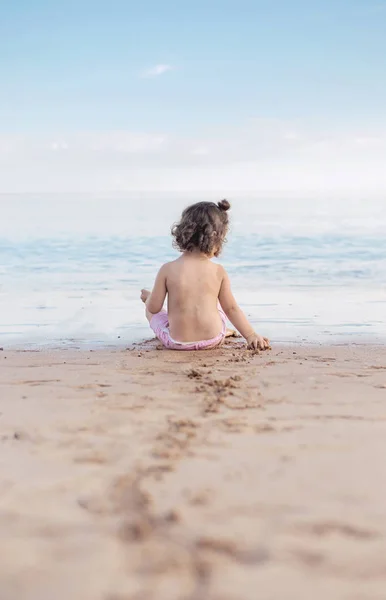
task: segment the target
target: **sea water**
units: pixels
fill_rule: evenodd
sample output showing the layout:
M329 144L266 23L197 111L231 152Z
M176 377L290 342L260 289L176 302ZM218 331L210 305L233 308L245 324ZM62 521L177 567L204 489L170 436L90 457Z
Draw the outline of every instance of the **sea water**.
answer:
M128 194L115 195L0 195L0 346L108 344L127 345L151 336L139 297L142 286L150 288L159 267L179 254L172 247L170 227L188 203L204 199L218 199L212 194ZM277 342L343 343L350 342L384 342L386 338L386 202L379 200L268 198L237 194L232 198L231 229L220 261L229 272L235 296L257 330Z

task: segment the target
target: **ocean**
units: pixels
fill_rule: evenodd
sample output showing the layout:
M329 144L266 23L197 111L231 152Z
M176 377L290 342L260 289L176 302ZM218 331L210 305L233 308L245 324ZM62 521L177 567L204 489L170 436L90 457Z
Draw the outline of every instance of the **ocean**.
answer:
M127 345L151 337L139 296L141 287L150 287L160 266L178 255L172 246L170 228L186 205L193 201L221 199L211 193L198 195L129 193L117 195L0 195L0 346L37 347L42 346ZM327 199L267 198L235 193L228 199L232 202L231 229L220 261L229 272L235 296L258 332L277 342L336 343L384 342L386 337L386 202L382 199Z

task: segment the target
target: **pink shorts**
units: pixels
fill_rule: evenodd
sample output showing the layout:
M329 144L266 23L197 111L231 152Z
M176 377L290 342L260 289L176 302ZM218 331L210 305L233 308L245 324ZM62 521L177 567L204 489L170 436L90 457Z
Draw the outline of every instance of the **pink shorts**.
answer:
M167 312L163 310L153 316L150 322L150 327L166 349L188 351L213 349L220 345L225 340L227 328L226 316L222 309L219 306L219 312L222 322L222 332L214 338L207 340L188 342L180 342L173 339L170 334L168 316Z

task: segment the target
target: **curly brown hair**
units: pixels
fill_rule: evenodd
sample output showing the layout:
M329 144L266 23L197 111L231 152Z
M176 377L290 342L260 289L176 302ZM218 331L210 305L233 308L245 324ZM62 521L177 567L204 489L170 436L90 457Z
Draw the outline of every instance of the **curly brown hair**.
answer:
M226 239L226 235L228 231L229 223L227 212L230 208L230 203L226 200L222 200L217 204L210 202L200 202L188 207L183 211L181 219L172 229L172 235L174 238L174 246L182 252L190 252L197 250L209 256L218 256Z

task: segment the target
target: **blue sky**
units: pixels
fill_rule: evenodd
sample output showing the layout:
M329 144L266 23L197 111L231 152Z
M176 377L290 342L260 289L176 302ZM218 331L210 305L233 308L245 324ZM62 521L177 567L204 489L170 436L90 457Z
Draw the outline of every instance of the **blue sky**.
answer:
M327 178L332 190L336 179L330 167L344 151L342 176L336 187L348 186L350 165L365 162L366 181L385 184L381 167L386 155L386 0L252 0L138 1L124 0L98 1L16 0L0 4L0 191L75 189L123 189L135 187L146 189L149 178L165 189L198 186L218 189L241 185L251 189L296 189L303 168L315 173L305 187L312 190ZM317 168L321 160L326 169L322 172ZM47 165L52 168L49 176L44 172ZM283 185L274 184L279 174Z

